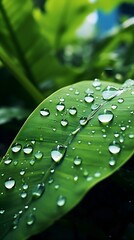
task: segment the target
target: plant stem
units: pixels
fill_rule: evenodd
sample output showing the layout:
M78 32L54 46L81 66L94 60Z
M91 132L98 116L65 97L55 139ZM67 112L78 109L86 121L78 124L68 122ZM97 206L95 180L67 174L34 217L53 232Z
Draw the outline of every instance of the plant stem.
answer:
M32 81L35 85L36 83L34 77L31 71L29 66L22 49L15 33L14 32L13 28L8 17L6 12L2 3L2 1L0 1L0 10L2 14L5 24L6 22L7 29L10 35L12 41L12 45L13 44L17 54L19 60L24 70L24 71L31 82Z
M22 85L31 96L38 105L44 98L44 97L38 90L29 80L23 73L21 70L15 67L9 57L7 56L6 55L0 47L0 58L2 61L9 69L13 74L18 82Z

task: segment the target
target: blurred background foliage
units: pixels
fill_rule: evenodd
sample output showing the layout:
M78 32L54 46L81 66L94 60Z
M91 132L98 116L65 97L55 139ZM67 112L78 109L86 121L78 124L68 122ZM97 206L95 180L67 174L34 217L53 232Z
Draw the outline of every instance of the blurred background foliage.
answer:
M4 155L8 147L27 117L41 101L56 90L69 84L84 80L90 80L96 78L107 81L123 83L128 78L134 78L134 5L133 0L115 0L111 1L105 0L25 0L1 0L0 3L0 158ZM101 191L107 192L107 186L111 186L111 181L117 186L112 192L121 191L121 196L127 193L130 198L124 198L125 210L129 216L130 204L134 213L134 195L132 194L134 170L130 162L118 172L112 178L102 189L102 184L96 194L100 194L100 206L104 200L101 196ZM115 239L129 240L134 239L134 225L130 217L123 231L122 235L119 235L119 227L117 223L116 230L112 224L112 233L110 236L110 226L106 231L97 223L88 219L91 228L99 230L100 237L94 238L91 233L83 238L77 233L80 222L78 221L77 226L73 226L73 237L75 228L77 239ZM100 207L99 211L105 210L104 219L107 223L107 218L105 215L110 214L112 220L108 220L110 225L112 221L116 221L115 215L119 221L122 216L119 212L117 216ZM62 223L62 228L68 228L66 221L70 215L68 215ZM118 208L120 200L120 196L117 200L117 205L112 205L115 212ZM45 237L53 240L49 231ZM53 226L53 232L58 227ZM87 226L82 226L84 232ZM107 193L110 202L111 196ZM55 239L61 239L59 235ZM70 237L66 239L75 239ZM125 222L121 224L124 226Z

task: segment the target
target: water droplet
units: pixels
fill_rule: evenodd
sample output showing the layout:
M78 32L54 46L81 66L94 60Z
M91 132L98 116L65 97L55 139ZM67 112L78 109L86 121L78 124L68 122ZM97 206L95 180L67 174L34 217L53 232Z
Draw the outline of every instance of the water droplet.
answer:
M87 117L81 117L80 120L80 125L83 126L87 124L88 122Z
M122 88L129 88L133 86L134 86L134 80L130 79L129 79L127 80L126 80L122 86Z
M114 141L109 145L109 148L108 148L110 152L110 153L114 154L118 154L121 150L121 148L118 142Z
M37 160L39 160L43 157L43 153L41 151L37 151L34 156Z
M78 176L74 176L74 180L75 182L78 181Z
M62 119L61 121L61 125L64 127L68 125L68 121L66 119Z
M87 94L84 99L86 103L92 103L94 100L94 96L90 94Z
M27 225L29 226L33 225L33 224L35 221L35 216L31 213L27 216L26 221Z
M112 86L108 86L103 90L102 95L103 99L106 100L110 100L119 94L119 93L118 89Z
M92 84L96 89L96 87L100 87L101 85L101 81L100 80L96 78L95 80L94 78L94 82L93 80Z
M33 139L32 138L31 142L33 145L37 142Z
M125 131L126 129L125 125L124 127L123 125L121 128L122 131Z
M0 214L4 214L5 212L5 210L4 209L0 209Z
M77 155L74 159L74 165L78 166L81 165L82 161L82 159L78 156Z
M108 110L105 109L103 112L98 115L98 120L103 124L107 124L111 122L114 116L112 112Z
M9 178L9 179L5 181L5 185L6 189L12 189L15 185L15 180L13 178Z
M75 95L79 95L80 93L77 89L75 92Z
M21 144L17 143L14 143L11 148L13 153L16 153L20 151L22 147Z
M20 174L22 177L25 173L25 170L23 168L20 172Z
M124 99L123 98L119 98L118 101L118 103L123 103L124 101Z
M51 157L53 161L57 163L61 161L65 154L67 149L67 147L62 145L57 145L59 146L55 146L57 147L51 151Z
M29 154L32 153L33 149L33 146L30 144L26 144L23 148L23 150L25 154Z
M89 174L87 170L84 170L83 174L86 178L88 175Z
M53 187L57 190L57 188L58 190L60 186L57 184Z
M4 159L4 163L7 165L11 163L12 161L13 160L9 157L5 157Z
M132 133L130 133L129 136L130 139L133 139L134 138L134 134Z
M96 177L100 177L101 175L101 173L99 172L97 172L93 175Z
M119 137L119 133L117 132L116 131L114 135L116 138Z
M23 184L23 189L26 190L28 189L28 185L26 184L27 183Z
M93 111L97 109L99 106L100 105L95 103L91 105L91 110L93 110Z
M85 92L88 94L93 94L94 92L92 89L88 88L88 90L87 88Z
M89 176L85 179L88 181L90 181L94 178L90 176Z
M122 136L119 137L119 142L122 143L124 142L124 137Z
M69 114L72 115L76 115L77 113L77 109L75 107L71 107L69 110Z
M60 102L64 102L65 101L64 98L60 98Z
M50 115L50 111L46 108L42 108L40 111L40 115L44 117L46 117Z
M23 199L27 197L27 193L26 192L22 192L21 195L22 200Z
M35 159L31 159L30 162L30 164L32 167L35 163Z
M116 163L115 159L112 157L111 157L109 161L109 165L112 166L114 166Z
M56 109L60 112L62 112L65 108L65 106L63 102L59 102L56 106Z
M115 105L113 105L110 107L114 110L117 109L117 105L113 104Z
M37 184L37 185L33 192L32 193L33 198L36 199L41 197L45 190L45 184L43 183L39 183L41 184Z
M66 201L66 198L64 196L60 195L58 198L57 202L57 206L61 207L65 205Z

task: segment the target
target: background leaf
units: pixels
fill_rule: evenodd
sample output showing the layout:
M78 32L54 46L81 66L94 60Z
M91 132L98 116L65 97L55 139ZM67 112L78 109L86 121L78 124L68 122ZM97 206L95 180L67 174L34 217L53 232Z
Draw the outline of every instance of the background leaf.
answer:
M128 160L133 153L133 140L134 136L133 121L133 106L132 102L133 94L133 80L129 80L122 86L118 84L113 84L110 88L107 83L97 79L92 82L87 81L78 83L60 90L52 95L39 105L37 109L33 112L26 122L1 162L0 169L2 178L1 183L1 195L0 199L1 205L1 220L0 229L3 234L2 239L25 239L32 235L45 229L55 221L75 206L92 187L97 183L110 175Z

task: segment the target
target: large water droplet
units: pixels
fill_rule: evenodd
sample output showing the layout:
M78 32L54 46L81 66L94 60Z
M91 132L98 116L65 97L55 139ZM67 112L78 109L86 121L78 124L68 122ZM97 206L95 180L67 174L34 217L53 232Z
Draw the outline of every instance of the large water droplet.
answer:
M77 109L75 107L71 107L69 110L69 114L72 115L76 115L77 113Z
M109 148L108 148L110 152L110 153L114 154L118 154L121 150L120 144L118 142L114 141L109 145Z
M88 117L81 117L80 120L80 125L82 126L86 125L88 121L87 118Z
M112 120L114 116L114 114L109 110L105 109L103 112L98 115L98 119L101 123L105 125L106 124L110 123Z
M31 213L27 216L26 221L27 225L30 226L34 224L35 220L35 216Z
M36 159L39 160L43 157L43 153L41 151L37 151L34 156L35 156Z
M66 201L66 198L64 196L60 195L58 198L57 202L57 206L61 207L65 205Z
M9 178L9 179L5 181L5 185L6 189L12 189L15 185L15 180L13 178Z
M25 154L29 154L32 153L33 149L33 146L30 144L26 144L23 148L23 150Z
M62 119L61 122L61 126L65 127L66 126L68 125L68 121L66 119Z
M63 102L59 102L56 106L56 109L60 112L62 112L65 108L65 106Z
M40 115L46 117L50 115L50 111L46 108L42 108L40 111Z
M33 198L36 199L41 197L45 190L45 184L43 183L39 183L41 184L38 184L32 193Z
M16 153L20 151L22 147L21 144L17 143L14 143L11 148L13 153Z
M119 92L118 89L112 86L108 86L103 90L102 95L103 99L106 100L110 100L116 96L117 96Z
M92 103L94 100L94 96L90 94L87 94L84 99L86 103Z
M55 146L57 147L51 151L51 157L53 161L57 163L61 161L65 154L67 149L67 147L62 145L57 145L59 146Z
M74 165L78 166L81 165L82 161L82 159L78 156L77 155L74 159Z

